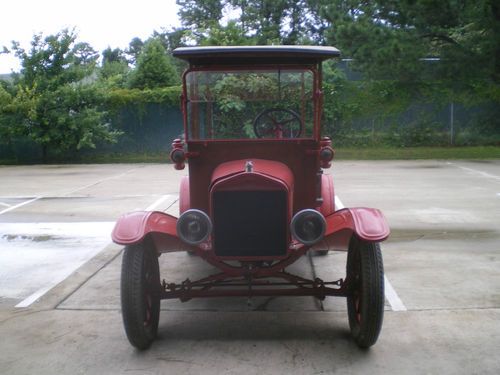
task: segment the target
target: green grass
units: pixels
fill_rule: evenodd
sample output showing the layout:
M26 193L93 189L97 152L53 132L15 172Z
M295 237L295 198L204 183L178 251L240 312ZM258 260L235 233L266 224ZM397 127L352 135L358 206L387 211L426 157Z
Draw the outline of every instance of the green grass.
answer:
M495 159L500 158L500 147L496 146L472 146L470 147L420 147L402 148L380 147L340 148L336 150L336 160L403 160L426 159ZM168 151L164 153L117 154L101 155L89 155L82 158L78 163L153 163L170 162Z
M150 153L131 153L103 154L87 155L82 157L79 163L94 163L98 164L107 163L155 163L170 162L169 152L161 153L155 152Z
M161 163L170 162L169 153L165 152L166 153L121 153L99 154L95 154L81 155L77 158L70 159L68 158L52 158L47 161L47 164L106 164L129 163ZM0 165L22 165L43 164L42 160L29 160L23 161L12 159L0 159Z
M417 147L401 148L379 147L340 148L336 149L336 153L335 160L400 160L433 159L445 160L452 159L500 159L500 146L472 146L468 147ZM86 163L93 163L97 164L108 163L161 163L170 162L168 151L163 153L135 153L82 155L77 160L57 159L49 161L52 163L73 163L77 164ZM28 162L29 163L13 160L0 160L0 165L33 164L41 163L40 161Z
M382 147L376 148L342 148L336 149L336 160L404 160L427 159L500 159L500 147L496 146L471 146L469 147L419 147L397 148Z

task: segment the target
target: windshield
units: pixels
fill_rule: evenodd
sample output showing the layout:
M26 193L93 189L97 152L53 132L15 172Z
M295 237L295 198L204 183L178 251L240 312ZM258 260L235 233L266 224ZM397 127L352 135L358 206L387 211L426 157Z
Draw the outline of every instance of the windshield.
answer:
M313 138L313 74L309 69L277 70L231 71L189 71L186 76L186 99L188 138L192 140L225 139L280 138Z

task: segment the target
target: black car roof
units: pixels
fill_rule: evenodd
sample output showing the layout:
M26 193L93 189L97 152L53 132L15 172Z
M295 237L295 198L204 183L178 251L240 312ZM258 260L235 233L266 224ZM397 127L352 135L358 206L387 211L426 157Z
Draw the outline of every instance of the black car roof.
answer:
M184 47L176 48L173 52L173 56L187 61L192 65L236 65L269 64L314 64L332 58L340 56L340 51L334 47L316 46L269 46L214 46L192 47Z

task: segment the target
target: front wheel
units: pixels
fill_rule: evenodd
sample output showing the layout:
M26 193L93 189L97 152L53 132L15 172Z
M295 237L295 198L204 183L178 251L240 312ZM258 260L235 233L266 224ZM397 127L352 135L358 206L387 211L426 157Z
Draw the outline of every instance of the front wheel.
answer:
M154 247L148 240L141 243L125 247L122 263L121 286L121 302L123 322L127 337L130 343L137 348L142 350L148 348L154 340L156 336L158 328L160 307L160 282L158 258Z
M373 345L377 340L382 327L385 297L384 296L384 277L383 262L379 244L365 242L353 236L349 246L347 262L347 280L350 294L347 298L347 303L349 323L352 336L358 346L363 348L367 348Z

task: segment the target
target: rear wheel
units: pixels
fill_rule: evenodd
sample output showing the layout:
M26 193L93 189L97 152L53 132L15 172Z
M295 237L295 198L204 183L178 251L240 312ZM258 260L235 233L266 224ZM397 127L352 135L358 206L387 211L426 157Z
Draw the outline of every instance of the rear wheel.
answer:
M122 264L121 287L121 301L123 322L127 337L131 344L137 348L142 350L148 348L154 340L157 334L160 308L160 283L158 257L152 244L148 240L141 243L125 247Z
M347 303L349 323L352 337L358 346L363 348L367 348L373 345L377 340L382 326L385 300L384 293L384 274L382 257L379 244L364 242L353 236L349 246L347 264L347 280L351 294L347 298Z

